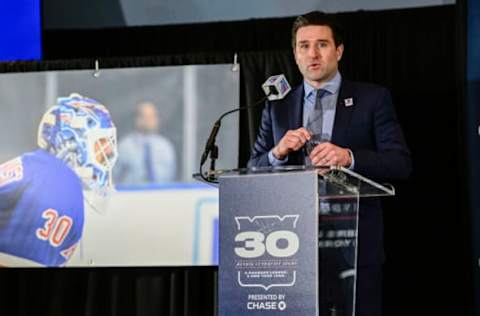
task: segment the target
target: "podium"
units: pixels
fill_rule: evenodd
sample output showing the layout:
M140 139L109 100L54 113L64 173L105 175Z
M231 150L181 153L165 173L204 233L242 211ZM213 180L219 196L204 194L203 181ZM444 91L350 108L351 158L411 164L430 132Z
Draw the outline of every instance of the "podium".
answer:
M284 167L267 167L218 171L208 174L209 180L219 186L219 305L219 316L280 315L297 316L354 316L356 280L359 199L364 198L395 195L394 188L387 185L381 185L356 173L341 167L288 166Z

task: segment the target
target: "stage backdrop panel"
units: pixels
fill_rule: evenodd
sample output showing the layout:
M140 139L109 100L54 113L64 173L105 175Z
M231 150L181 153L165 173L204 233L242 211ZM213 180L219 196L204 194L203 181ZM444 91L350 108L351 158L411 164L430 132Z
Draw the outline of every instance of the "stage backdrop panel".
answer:
M49 29L74 28L91 28L152 25L181 24L207 22L245 20L253 18L269 18L295 16L314 10L320 10L328 12L347 12L361 10L379 10L454 4L456 0L359 0L355 1L319 0L264 0L260 1L254 0L235 1L215 0L206 1L198 0L168 0L164 1L146 0L104 0L100 2L92 0L72 0L67 2L59 0L45 0L44 7L45 26Z

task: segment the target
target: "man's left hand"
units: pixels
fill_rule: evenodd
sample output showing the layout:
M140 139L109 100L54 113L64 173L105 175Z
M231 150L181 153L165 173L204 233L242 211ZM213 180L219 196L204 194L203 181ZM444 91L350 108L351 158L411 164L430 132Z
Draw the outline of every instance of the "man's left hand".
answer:
M350 154L348 149L337 146L329 142L325 142L317 145L310 153L309 157L313 165L320 166L341 166L347 168L351 165L352 161Z

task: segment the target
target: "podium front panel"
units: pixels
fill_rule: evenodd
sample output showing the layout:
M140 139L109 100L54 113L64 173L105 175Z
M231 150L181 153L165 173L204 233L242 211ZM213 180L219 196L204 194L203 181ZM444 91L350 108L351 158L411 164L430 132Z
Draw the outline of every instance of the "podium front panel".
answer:
M304 316L318 314L318 218L319 211L317 174L313 171L276 174L228 175L220 178L220 251L219 278L219 316L275 315Z

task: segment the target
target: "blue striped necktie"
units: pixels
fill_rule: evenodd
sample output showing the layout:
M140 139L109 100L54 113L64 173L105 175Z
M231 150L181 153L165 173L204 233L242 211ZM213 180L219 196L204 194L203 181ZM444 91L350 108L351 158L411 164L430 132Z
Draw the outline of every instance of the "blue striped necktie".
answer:
M323 115L322 98L329 92L323 89L319 89L316 94L316 98L314 107L309 116L307 120L306 129L311 133L312 137L305 145L304 151L305 161L307 165L311 164L309 157L310 152L315 148L317 144L324 141L323 136Z
M153 166L151 145L149 141L144 142L144 164L146 177L146 181L151 183L155 182L155 176Z
M322 141L323 127L323 114L322 99L329 91L323 89L319 89L316 94L316 98L314 107L308 118L307 123L307 128L312 134L312 140L316 142Z

